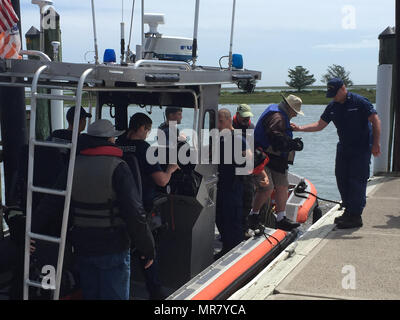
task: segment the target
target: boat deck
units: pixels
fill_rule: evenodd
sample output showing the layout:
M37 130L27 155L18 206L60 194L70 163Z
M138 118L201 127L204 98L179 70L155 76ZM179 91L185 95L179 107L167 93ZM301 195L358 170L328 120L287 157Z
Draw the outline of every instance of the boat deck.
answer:
M342 213L337 206L332 209L307 231L297 242L291 245L251 282L233 295L230 299L260 300L339 299L400 299L400 176L382 176L371 179L367 191L368 196L367 205L363 214L363 228L340 230L335 228L334 218Z

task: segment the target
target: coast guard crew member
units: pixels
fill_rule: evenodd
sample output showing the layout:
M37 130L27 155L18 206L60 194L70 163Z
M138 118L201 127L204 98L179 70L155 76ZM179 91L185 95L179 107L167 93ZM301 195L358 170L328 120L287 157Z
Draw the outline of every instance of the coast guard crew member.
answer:
M73 106L68 109L66 116L66 120L67 118L68 125L67 129L61 129L53 131L52 133L47 140L57 142L71 142L72 140L72 136L73 124L74 120L75 106ZM83 107L82 106L80 110L79 129L79 133L83 132L85 130L87 123L87 118L91 118L93 114L87 113Z
M254 162L254 158L253 153L241 134L235 134L232 124L232 119L230 111L226 108L218 110L218 129L222 132L220 143L220 163L218 167L217 201L216 210L216 224L221 236L223 247L221 251L214 258L218 258L239 244L244 238L243 209L243 175L236 174L236 168L244 166L235 162L235 141L240 142L236 144L241 146L241 155L246 157L246 161L250 160ZM259 163L255 163L253 171L248 174L259 174L260 184L268 185L268 179L263 170L257 173L256 172ZM226 158L225 150L229 150L231 159ZM223 134L227 131L230 131L231 136ZM262 167L266 161L260 160Z
M326 108L319 121L314 123L302 126L291 124L293 131L315 132L322 130L332 121L336 126L339 139L336 156L335 173L338 187L345 210L342 216L335 219L335 223L339 229L360 227L363 225L361 216L366 203L366 189L370 171L370 163L371 153L376 157L380 155L380 120L374 107L366 98L354 93L348 92L342 80L338 78L334 78L327 83L328 88L326 96L334 99Z
M123 159L126 161L133 172L136 170L135 163L132 162L132 155L136 158L140 172L142 184L142 199L144 208L148 216L151 216L154 205L154 200L156 196L156 186L164 187L169 183L172 174L179 169L178 164L169 164L164 172L159 163L150 164L147 158L146 154L150 144L145 141L152 127L152 119L145 114L138 112L131 116L127 135L118 139L117 143L124 152ZM156 258L153 264L147 269L144 268L145 261L140 260L145 279L147 289L148 289L150 300L163 300L166 296L162 289L161 283L159 279L158 270L158 262Z

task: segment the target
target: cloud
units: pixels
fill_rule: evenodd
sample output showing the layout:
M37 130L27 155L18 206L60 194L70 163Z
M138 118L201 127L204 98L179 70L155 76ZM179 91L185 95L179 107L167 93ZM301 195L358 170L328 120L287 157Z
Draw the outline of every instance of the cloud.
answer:
M333 51L355 50L360 49L373 49L378 48L378 40L374 39L364 39L358 42L341 43L321 44L313 46L314 49L325 49Z

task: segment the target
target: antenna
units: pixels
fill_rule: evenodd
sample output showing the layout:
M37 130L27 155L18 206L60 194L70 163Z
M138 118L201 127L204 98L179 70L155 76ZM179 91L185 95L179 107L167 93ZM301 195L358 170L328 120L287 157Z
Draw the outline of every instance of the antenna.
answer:
M99 64L98 57L98 50L97 39L96 28L95 11L94 4L94 0L91 0L92 13L93 27L94 38L95 56L95 63L96 65Z
M144 49L145 42L144 25L144 0L141 0L141 35L141 46L140 55L140 59L142 59L144 58L145 48Z
M233 0L232 18L231 33L230 42L229 59L229 70L232 70L232 54L233 40L234 28L235 16L236 0Z
M195 13L194 31L193 35L192 54L192 61L193 63L192 66L194 70L195 66L197 58L197 39L198 33L199 15L199 10L200 0L196 0Z
M132 7L131 16L130 27L129 40L126 55L126 61L130 61L132 57L132 53L130 49L131 42L132 36L133 20L134 16L134 12L135 0L132 0Z
M120 56L121 62L121 66L124 62L125 52L125 38L124 31L125 27L124 18L123 11L124 13L124 0L122 0L122 19L120 24L121 28L121 42L120 40L121 46L121 58Z

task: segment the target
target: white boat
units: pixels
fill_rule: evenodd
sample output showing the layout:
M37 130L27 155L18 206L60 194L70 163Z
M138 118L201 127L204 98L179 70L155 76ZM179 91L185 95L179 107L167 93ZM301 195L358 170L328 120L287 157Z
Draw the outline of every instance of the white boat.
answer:
M139 112L147 106L175 106L194 109L193 129L201 138L201 129L215 129L221 85L247 81L261 80L261 73L233 64L233 53L229 51L229 68L201 66L196 65L197 27L196 23L192 47L188 47L188 39L163 37L163 43L157 43L159 38L155 29L143 36L142 45L136 53L136 60L124 61L120 64L107 62L94 64L61 62L53 61L42 52L24 51L23 55L38 56L41 60L5 60L1 75L2 79L1 86L30 87L33 96L31 116L35 111L37 97L52 100L73 100L76 105L81 105L83 92L89 92L95 101L96 118L100 118L104 109L110 107L115 111L115 125L117 130L127 130L128 118L127 106L136 105ZM262 235L244 241L220 259L214 262L215 236L215 214L218 176L216 164L195 164L192 171L200 178L198 187L193 194L167 193L159 206L159 215L164 230L160 233L158 251L161 281L171 295L169 299L225 299L253 277L290 243L296 239L298 231L288 232L267 227ZM304 224L316 205L316 197L303 193L307 198L302 198L293 190L303 180L299 175L289 175L292 190L287 203L287 214L289 218ZM57 278L55 293L52 298L70 299L79 297L79 288L61 290L61 278ZM75 91L75 96L46 95L37 93L38 88ZM162 52L165 41L170 45L183 40L184 54L177 58L178 53L169 50ZM29 287L34 286L41 288L40 282L29 279L29 272L25 272L24 283L24 298L29 299ZM25 245L25 270L30 267L29 240L39 236L27 233ZM55 192L48 189L40 189L36 186L27 192ZM31 204L28 203L27 213L28 231L31 219ZM313 185L307 180L306 192L316 193ZM57 274L62 274L62 258L58 261ZM63 230L59 241L65 244L66 234ZM55 242L56 239L44 235L39 238ZM71 148L76 148L76 136L74 132ZM191 61L186 61L189 48L192 54ZM64 224L68 218L68 211L64 217ZM35 128L35 123L31 121L31 128ZM200 149L204 145L200 137ZM69 203L68 190L66 198ZM40 271L42 266L36 266ZM174 60L160 60L166 58Z

